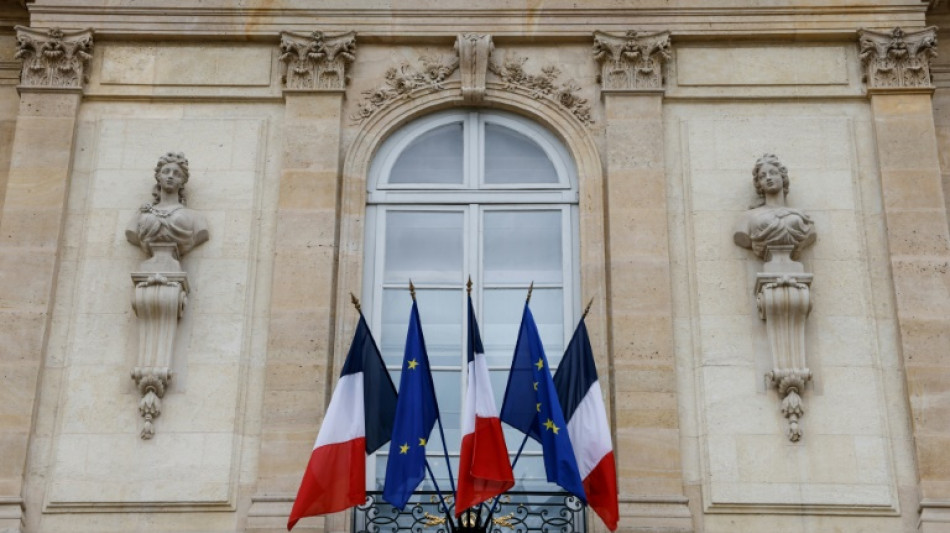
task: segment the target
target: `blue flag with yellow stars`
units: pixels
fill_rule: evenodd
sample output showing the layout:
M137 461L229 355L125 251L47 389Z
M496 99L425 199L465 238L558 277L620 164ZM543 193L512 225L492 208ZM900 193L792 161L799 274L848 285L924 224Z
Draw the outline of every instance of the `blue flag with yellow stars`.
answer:
M417 307L415 300L412 306L398 396L396 401L395 416L384 485L383 498L401 511L416 488L425 476L425 448L431 431L439 415L435 393Z
M526 302L500 417L502 421L530 436L542 445L547 480L557 484L586 503L586 497L568 431L536 324Z

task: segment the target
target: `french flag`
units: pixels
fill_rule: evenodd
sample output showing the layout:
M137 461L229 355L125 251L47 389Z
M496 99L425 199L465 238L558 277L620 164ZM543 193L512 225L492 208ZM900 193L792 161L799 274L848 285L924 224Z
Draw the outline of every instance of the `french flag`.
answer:
M365 479L366 457L388 442L391 437L397 396L395 388L364 318L361 313L355 335L319 432L288 521L288 532L303 517L334 513L365 502Z
M583 317L569 344L554 376L554 381L572 445L589 506L598 514L610 531L617 530L619 517L616 469L609 427L589 338Z
M468 325L469 331L468 354L468 385L463 410L459 475L454 516L459 517L464 511L508 490L514 485L513 473L509 461L507 448L489 380L489 373L470 294L468 300Z

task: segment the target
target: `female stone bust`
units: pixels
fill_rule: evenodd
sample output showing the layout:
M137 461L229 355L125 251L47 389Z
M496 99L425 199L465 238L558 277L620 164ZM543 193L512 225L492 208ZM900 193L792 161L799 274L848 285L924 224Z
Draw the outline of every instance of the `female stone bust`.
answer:
M163 269L177 265L177 260L196 246L201 244L209 239L207 223L202 215L184 206L186 202L184 188L189 178L188 159L181 153L169 152L159 158L154 175L156 183L153 189L153 202L142 206L139 213L130 223L126 231L126 237L129 242L138 246ZM173 263L166 263L169 257L161 258L155 255L170 255Z
M769 261L771 257L769 247L784 246L792 246L791 259L797 259L800 251L814 242L816 238L813 222L810 217L800 210L785 206L785 198L788 192L789 184L788 172L775 155L767 153L756 161L753 171L753 180L755 188L762 201L760 205L749 210L740 222L734 234L734 241L737 245L750 249L763 261Z

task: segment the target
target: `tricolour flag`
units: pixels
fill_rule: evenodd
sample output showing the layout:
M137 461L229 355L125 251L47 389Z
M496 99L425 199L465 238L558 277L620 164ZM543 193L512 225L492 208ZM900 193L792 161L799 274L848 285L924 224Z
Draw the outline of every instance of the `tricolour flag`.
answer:
M617 477L608 421L586 326L582 318L567 348L554 377L554 382L569 432L583 485L590 507L596 512L611 531L616 531L619 517L617 483Z
M526 302L500 417L502 421L523 432L541 443L547 480L557 484L586 503L586 497L569 435L569 430L564 418L539 334L529 307Z
M462 426L462 438L455 515L459 516L466 510L506 491L515 484L502 429L495 404L486 361L470 294L468 300L468 368L467 389L463 407Z
M398 398L396 402L395 414L383 492L383 498L401 511L418 485L425 476L426 457L425 448L434 425L439 415L435 392L416 303L413 300L407 337Z
M288 531L303 517L334 513L365 502L365 473L366 455L374 452L389 440L395 415L396 391L362 313L353 340L319 432L288 521Z

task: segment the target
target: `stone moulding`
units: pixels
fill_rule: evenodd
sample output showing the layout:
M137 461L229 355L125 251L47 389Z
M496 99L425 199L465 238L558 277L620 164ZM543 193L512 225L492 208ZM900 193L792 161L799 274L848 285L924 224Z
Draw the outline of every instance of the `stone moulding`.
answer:
M488 72L492 73L497 79L492 83L500 83L503 90L522 92L536 99L548 99L567 109L583 124L589 126L593 123L590 106L587 99L579 95L580 87L573 79L557 85L560 70L553 65L542 67L540 74L530 74L523 68L528 58L509 55L498 64L488 60L494 48L488 35L460 35L456 43L457 57L426 55L419 57L422 68L416 68L407 63L387 69L382 84L374 89L363 92L363 99L355 113L351 117L353 123L360 124L380 110L401 99L414 98L437 91L446 90L445 81L457 70L461 70L461 90L463 102L469 104L477 104L483 99L488 83Z
M318 31L307 34L287 32L281 32L280 52L279 59L281 63L281 80L286 90L343 91L348 81L346 70L355 59L356 44L355 31L329 37Z
M502 82L505 90L518 90L526 92L536 99L547 98L553 100L568 110L582 123L589 126L594 122L591 118L591 111L587 100L579 95L580 86L573 80L569 80L558 86L555 81L560 75L560 70L555 66L551 65L542 67L540 74L528 74L523 67L529 58L508 55L500 64L494 63L489 63L489 71L496 75Z
M859 54L862 64L863 74L868 90L933 89L930 62L937 54L937 42L936 27L932 26L918 31L905 32L900 26L886 32L863 29L858 31L860 49Z
M665 87L665 66L671 59L670 32L642 33L632 30L621 36L616 36L598 31L594 32L593 56L602 68L597 78L604 91L663 91Z
M405 61L398 67L390 67L384 75L384 82L374 89L363 92L363 100L359 103L357 111L351 118L354 123L361 123L379 110L388 106L397 100L416 97L445 88L444 83L447 78L459 68L459 57L424 55L417 60L421 63L421 69L414 67Z
M58 28L38 29L20 26L16 26L17 42L17 51L14 57L22 61L20 88L73 89L81 89L88 78L88 63L92 57L93 45L93 31L89 29L74 31L65 31Z

